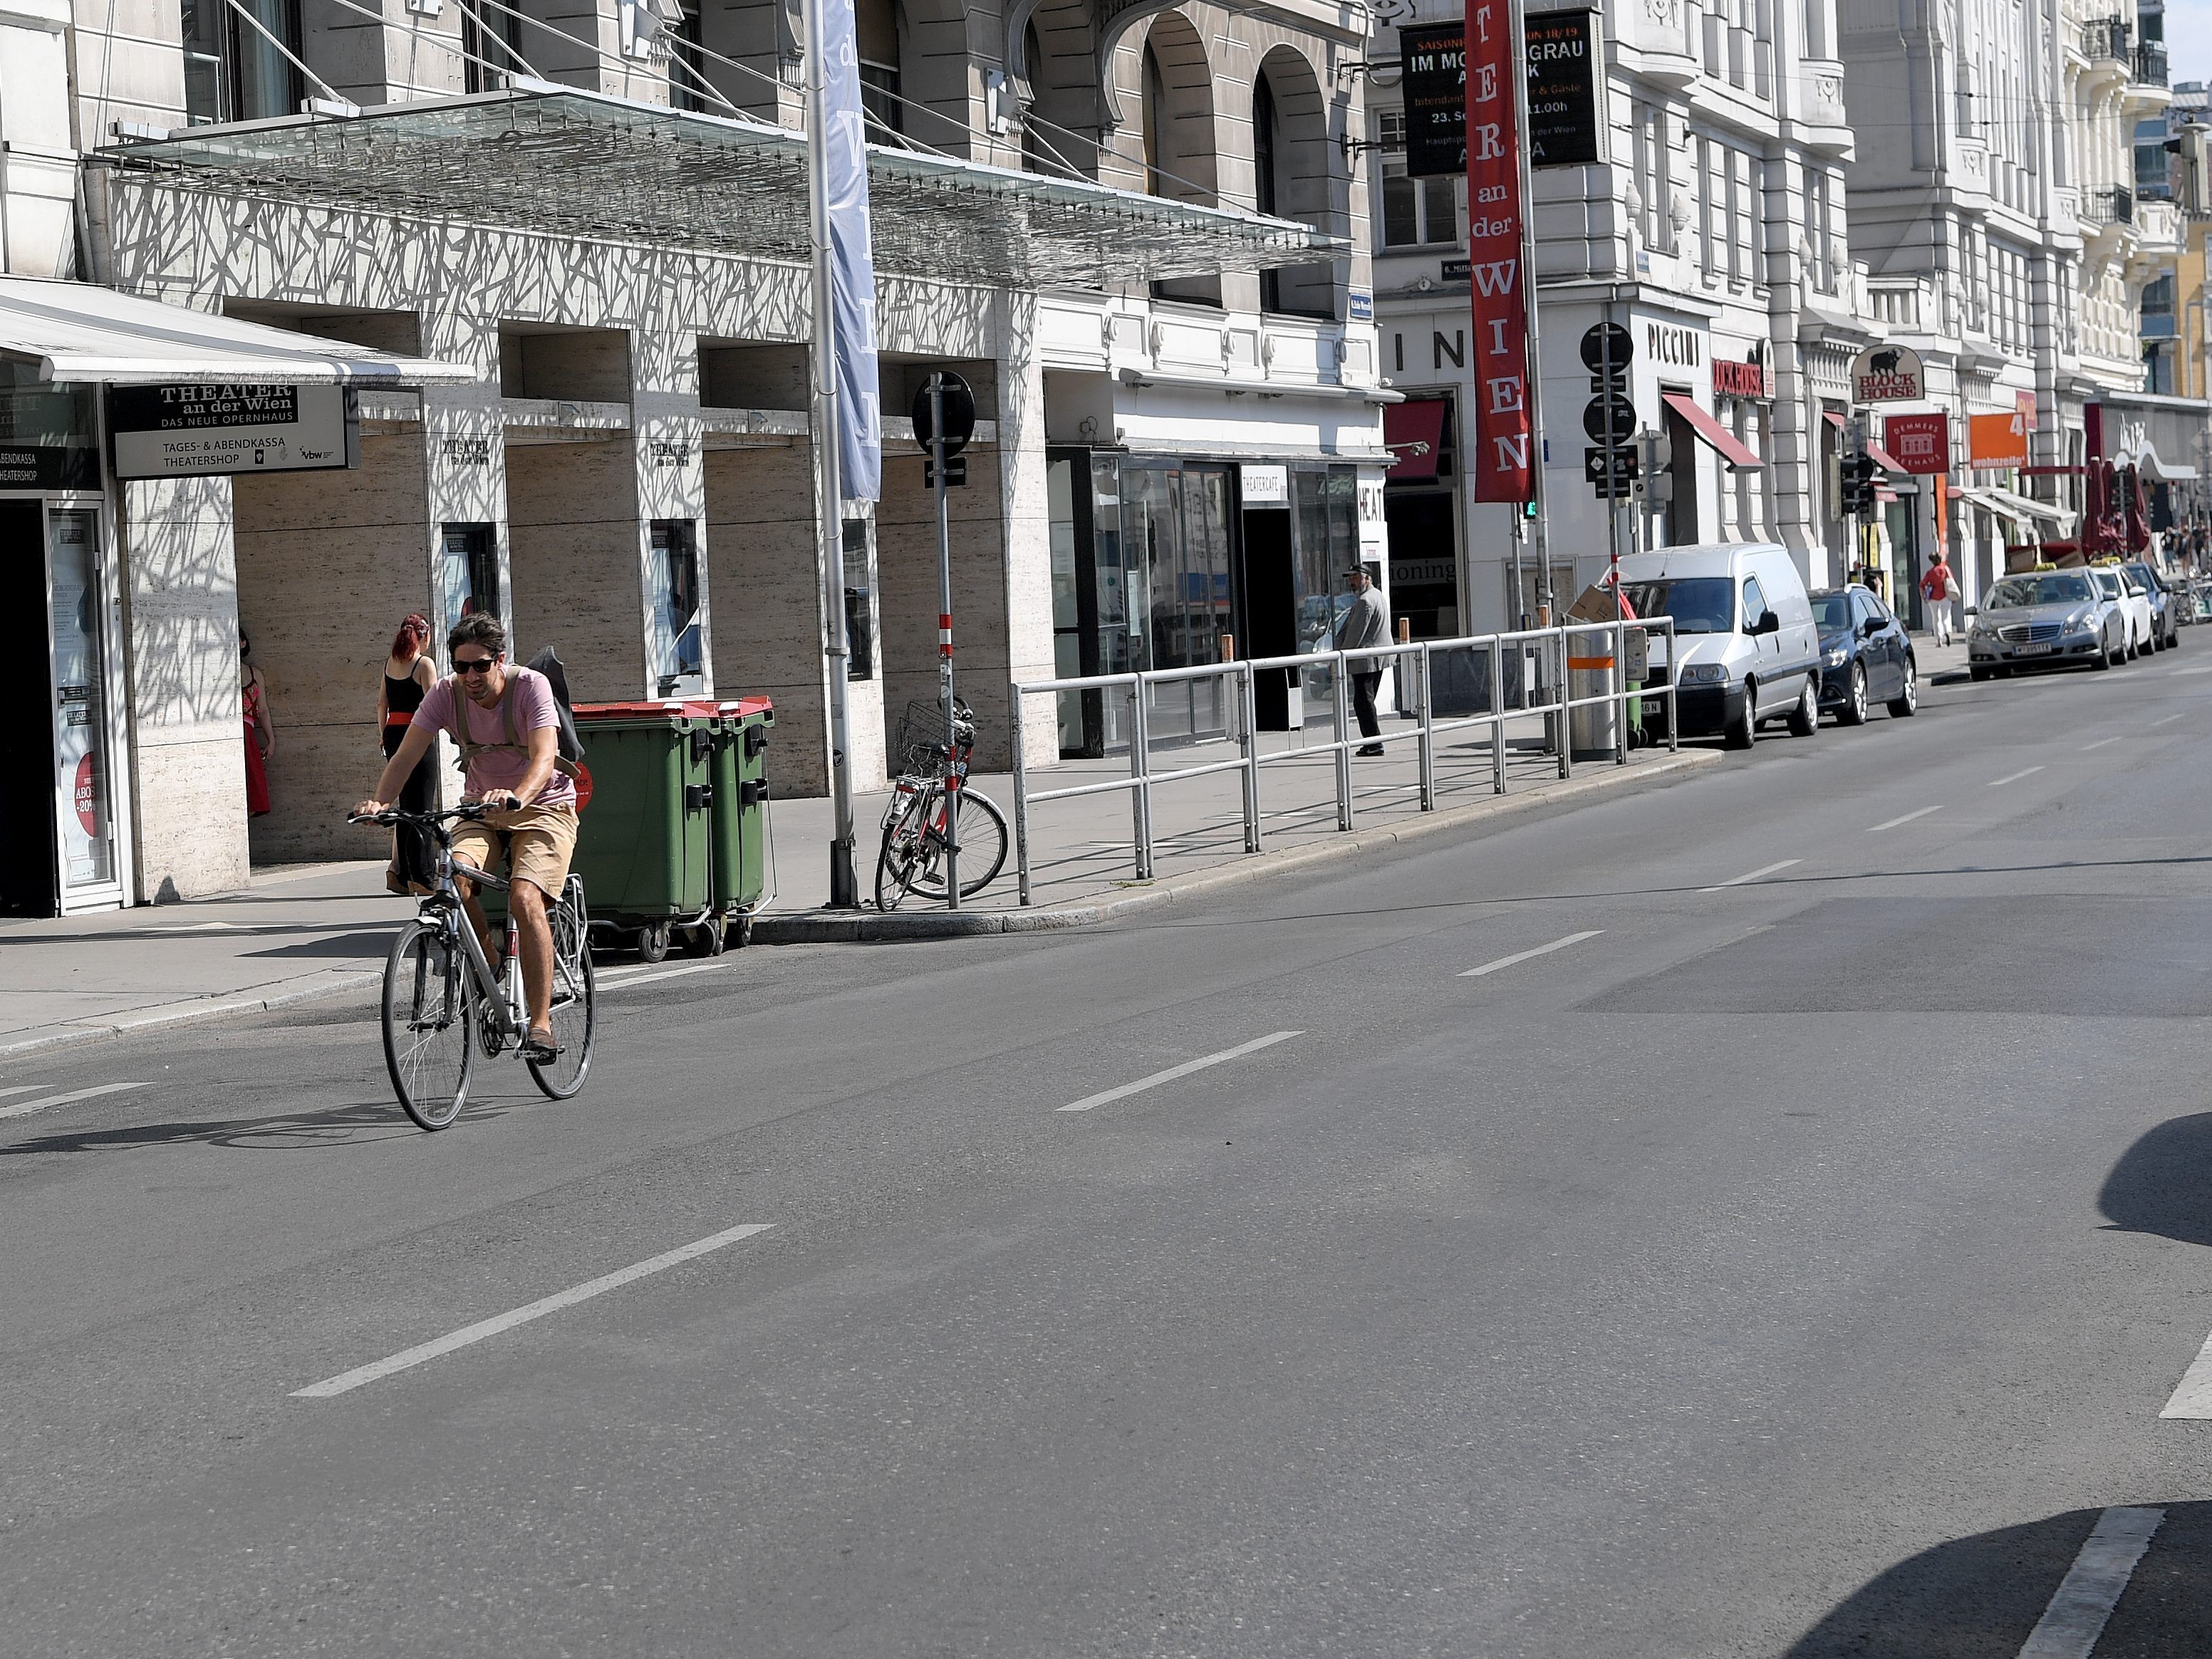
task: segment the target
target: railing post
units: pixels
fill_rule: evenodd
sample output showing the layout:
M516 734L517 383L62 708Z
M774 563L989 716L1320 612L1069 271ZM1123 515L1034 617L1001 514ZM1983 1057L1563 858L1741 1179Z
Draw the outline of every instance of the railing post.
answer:
M1012 747L1014 832L1018 874L1018 902L1024 908L1031 904L1031 874L1029 836L1027 787L1024 731L1024 688L1017 684L1012 689L1010 726Z
M1614 626L1614 648L1609 687L1614 695L1615 734L1615 761L1617 765L1626 765L1628 760L1629 746L1629 720L1631 704L1626 653L1626 621L1616 616ZM1618 612L1619 601L1616 594L1615 608Z
M1416 659L1418 668L1418 750L1420 811L1435 811L1436 797L1434 769L1432 672L1430 646L1425 641L1419 646ZM1402 678L1404 660L1401 659Z
M1149 795L1144 781L1148 767L1148 718L1146 706L1144 681L1140 672L1133 681L1130 690L1131 720L1130 775L1134 781L1130 792L1133 814L1133 854L1136 877L1139 879L1150 878L1150 848Z
M1566 624L1562 624L1557 633L1559 674L1554 696L1558 709L1558 776L1564 781L1571 777L1571 714L1569 708L1571 676L1568 665L1571 648Z
M1255 672L1249 661L1240 664L1237 678L1241 712L1241 732L1244 765L1241 775L1243 790L1247 853L1261 851L1261 827L1259 801L1259 747L1256 732L1256 693Z
M1670 752L1679 752L1678 691L1679 687L1677 641L1672 617L1666 619L1668 737Z
M1504 642L1501 637L1492 635L1487 653L1489 673L1493 781L1494 794L1502 796L1507 793L1506 766L1506 738L1503 664Z
M1333 675L1333 710L1335 738L1334 756L1340 830L1348 831L1353 827L1352 797L1350 744L1348 738L1348 705L1347 659L1341 652L1334 653Z

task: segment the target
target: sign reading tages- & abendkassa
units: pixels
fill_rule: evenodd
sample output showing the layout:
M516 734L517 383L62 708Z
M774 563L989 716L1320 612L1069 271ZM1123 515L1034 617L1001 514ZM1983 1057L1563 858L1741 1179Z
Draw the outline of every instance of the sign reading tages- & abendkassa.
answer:
M262 471L343 469L359 465L359 431L356 401L349 389L336 386L240 383L174 383L109 389L108 421L117 477L149 478L227 475Z

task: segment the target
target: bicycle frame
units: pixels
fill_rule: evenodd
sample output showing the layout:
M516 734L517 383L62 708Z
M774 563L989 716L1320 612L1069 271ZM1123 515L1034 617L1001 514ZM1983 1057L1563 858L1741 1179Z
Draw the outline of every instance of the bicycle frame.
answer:
M495 971L467 912L458 883L463 876L483 890L511 891L510 882L457 860L453 852L450 834L442 824L429 825L438 848L434 886L418 905L418 920L434 921L442 932L457 934L482 1006L491 1012L501 1036L520 1042L526 1035L527 1012L518 1013L519 975ZM502 934L501 964L516 963L517 927L510 913Z

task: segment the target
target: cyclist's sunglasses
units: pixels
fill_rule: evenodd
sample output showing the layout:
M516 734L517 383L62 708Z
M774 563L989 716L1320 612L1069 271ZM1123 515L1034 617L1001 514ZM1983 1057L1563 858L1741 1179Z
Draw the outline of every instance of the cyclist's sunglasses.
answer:
M453 666L455 672L461 675L471 675L481 672L488 672L498 659L492 657L471 659L453 659Z

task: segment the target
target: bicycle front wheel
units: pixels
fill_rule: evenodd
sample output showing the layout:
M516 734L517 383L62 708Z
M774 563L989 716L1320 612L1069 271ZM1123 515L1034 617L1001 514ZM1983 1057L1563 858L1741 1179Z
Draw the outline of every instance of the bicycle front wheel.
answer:
M388 957L384 976L381 1025L388 1072L401 1105L413 1121L424 1130L440 1130L453 1122L465 1101L475 1053L473 980L461 943L442 928L417 920L402 928Z
M879 911L893 911L908 892L919 887L927 891L928 881L933 878L940 892L944 884L941 876L933 876L937 860L941 855L941 847L927 831L941 793L939 786L932 785L915 790L884 829L876 874L875 894Z
M550 915L555 949L554 982L550 1022L561 1053L551 1063L526 1062L535 1083L544 1094L554 1099L568 1099L580 1091L591 1063L595 1036L594 977L580 882L571 877L569 890Z
M959 848L960 889L963 898L974 896L998 876L1004 866L1010 846L1009 829L1002 811L988 796L964 787L957 793L957 843ZM934 855L926 866L918 865L911 886L928 897L942 901L947 886L942 844L933 847Z

